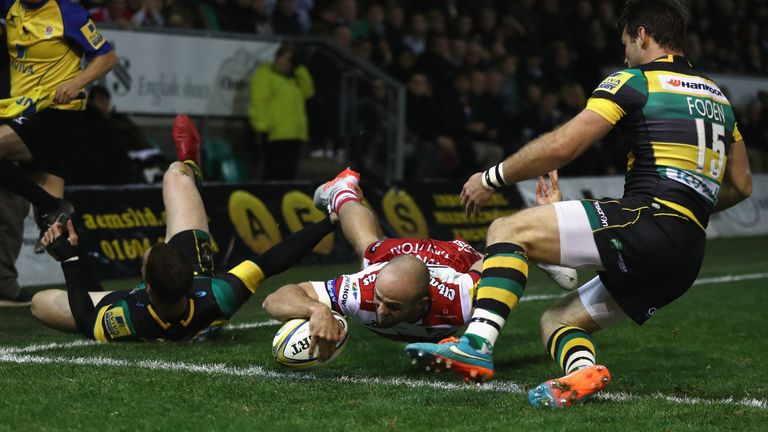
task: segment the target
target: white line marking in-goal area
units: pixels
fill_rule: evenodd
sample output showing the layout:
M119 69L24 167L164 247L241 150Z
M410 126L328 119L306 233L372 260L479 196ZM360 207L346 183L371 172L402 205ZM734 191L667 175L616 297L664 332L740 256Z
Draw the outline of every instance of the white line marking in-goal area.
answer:
M310 373L288 373L271 371L258 366L243 368L217 364L195 364L157 360L145 360L137 361L99 357L47 357L25 354L5 353L0 355L0 362L24 364L58 364L127 368L134 368L214 375L222 375L242 377L251 377L299 381L310 380L328 381L346 384L376 386L380 385L403 386L414 388L430 388L449 391L486 391L516 394L527 394L526 388L518 384L510 381L495 381L479 385L469 385L461 383L450 383L421 379L340 376L334 377L318 377ZM641 396L620 392L604 392L595 397L616 402L639 401L650 399L659 399L677 404L690 405L721 405L740 406L768 410L768 401L751 398L736 399L732 397L717 399L708 399L658 394Z

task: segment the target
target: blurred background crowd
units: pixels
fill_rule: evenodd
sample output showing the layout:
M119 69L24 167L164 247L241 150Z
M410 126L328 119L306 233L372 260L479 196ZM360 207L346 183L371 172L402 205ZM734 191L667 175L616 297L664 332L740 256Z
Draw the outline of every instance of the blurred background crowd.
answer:
M314 35L328 37L344 49L384 70L407 87L407 174L413 178L436 177L458 178L492 164L536 136L565 122L585 107L588 96L610 68L621 67L624 57L618 30L614 27L624 0L407 0L395 1L317 0L82 0L95 22L126 28L168 27L268 35ZM760 0L691 0L691 17L686 48L687 57L696 68L713 73L768 75L768 2ZM768 95L756 93L752 100L736 107L738 123L751 153L754 171L765 171L768 151ZM565 175L598 175L624 172L625 154L620 137L612 134L564 170ZM367 129L386 128L386 120L378 111L376 101L387 97L383 82L372 81L367 89L369 102L360 105L359 121ZM316 86L322 85L323 75L330 73L307 64ZM309 110L310 130L323 119Z

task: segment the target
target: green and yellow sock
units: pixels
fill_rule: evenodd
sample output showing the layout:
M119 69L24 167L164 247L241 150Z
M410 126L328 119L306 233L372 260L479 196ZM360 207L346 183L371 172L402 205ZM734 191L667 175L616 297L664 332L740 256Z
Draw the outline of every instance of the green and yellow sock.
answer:
M594 365L596 361L595 348L591 335L579 327L564 326L559 328L551 335L547 344L547 349L550 355L560 366L567 375L576 370Z
M528 261L525 252L520 246L510 243L497 243L487 247L485 251L486 255L483 262L482 277L478 284L476 299L472 318L465 334L473 348L486 352L491 351L500 332L510 312L517 304L524 291L527 282L528 272Z

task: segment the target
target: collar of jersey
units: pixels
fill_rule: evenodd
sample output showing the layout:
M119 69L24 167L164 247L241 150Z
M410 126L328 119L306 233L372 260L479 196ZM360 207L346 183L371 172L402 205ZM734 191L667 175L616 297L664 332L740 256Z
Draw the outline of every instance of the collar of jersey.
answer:
M658 62L673 63L682 64L687 66L692 67L690 63L684 56L671 54L668 54L655 59L650 63Z
M31 3L27 1L23 0L21 0L21 4L23 5L25 9L30 9L32 10L41 8L49 2L49 0L44 0L39 3Z
M163 320L156 312L151 304L147 305L147 309L154 320L160 325L163 330L168 330L172 325L172 324ZM186 319L178 321L183 327L187 327L191 321L195 311L194 301L190 297L188 307L188 314Z

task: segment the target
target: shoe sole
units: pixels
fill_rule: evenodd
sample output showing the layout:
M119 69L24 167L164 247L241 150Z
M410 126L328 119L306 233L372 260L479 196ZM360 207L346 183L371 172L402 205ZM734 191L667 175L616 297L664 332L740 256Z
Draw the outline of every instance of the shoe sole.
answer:
M533 389L529 393L529 402L533 405L538 407L559 408L565 408L577 403L581 403L591 398L597 393L605 388L611 379L610 373L606 367L601 365L597 365L587 369L594 369L591 371L583 372L578 378L578 380L592 380L591 389L583 391L584 387L590 387L589 385L579 384L578 386L573 383L574 376L567 376L562 378L550 380L543 383ZM580 394L571 388L580 387L583 392Z
M479 384L491 380L494 375L494 371L490 369L468 364L442 355L429 353L421 350L406 350L406 353L411 360L411 365L419 365L429 372L441 373L445 371L450 371L463 377L464 382Z

